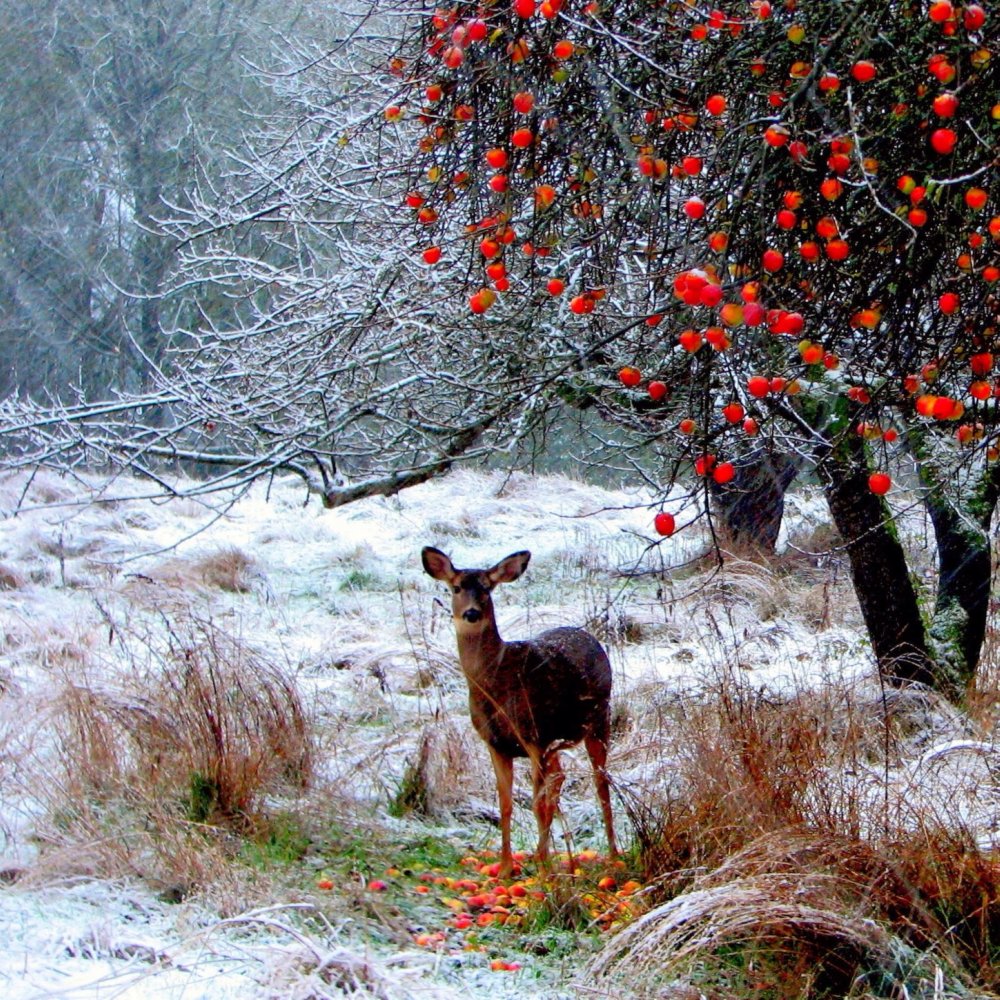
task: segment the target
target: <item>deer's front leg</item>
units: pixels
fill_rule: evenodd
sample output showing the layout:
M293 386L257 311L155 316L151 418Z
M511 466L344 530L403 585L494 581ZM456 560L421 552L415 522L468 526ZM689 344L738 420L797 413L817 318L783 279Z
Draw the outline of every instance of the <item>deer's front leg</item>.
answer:
M552 822L558 808L560 791L564 781L564 777L558 752L552 751L531 756L531 761L534 786L534 808L539 834L536 856L541 865L545 865L548 860Z
M501 860L499 878L508 878L512 875L513 865L511 846L511 825L513 802L512 794L513 780L513 758L500 753L491 746L490 752L496 780L499 802L501 826Z

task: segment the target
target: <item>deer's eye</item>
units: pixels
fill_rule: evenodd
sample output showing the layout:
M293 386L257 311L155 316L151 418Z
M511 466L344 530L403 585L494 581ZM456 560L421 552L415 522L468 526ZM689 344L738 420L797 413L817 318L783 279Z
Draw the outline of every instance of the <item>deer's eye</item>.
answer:
M462 588L459 586L454 586L453 590L456 594L460 593Z

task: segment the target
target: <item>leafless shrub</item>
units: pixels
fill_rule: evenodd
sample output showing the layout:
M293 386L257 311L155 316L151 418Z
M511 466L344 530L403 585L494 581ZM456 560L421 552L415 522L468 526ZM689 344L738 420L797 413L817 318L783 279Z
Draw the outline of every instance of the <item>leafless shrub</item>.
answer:
M27 584L27 580L23 574L14 566L3 561L0 565L0 590L22 590Z

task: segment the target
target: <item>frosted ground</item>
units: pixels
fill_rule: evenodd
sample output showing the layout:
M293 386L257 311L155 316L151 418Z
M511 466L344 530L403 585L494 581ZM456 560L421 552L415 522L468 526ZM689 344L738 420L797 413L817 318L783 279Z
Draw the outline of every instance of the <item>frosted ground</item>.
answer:
M442 588L420 570L419 548L431 543L450 553L457 565L485 564L523 547L534 553L527 576L497 595L501 632L510 639L556 624L590 623L604 636L614 666L616 703L627 706L692 697L721 670L736 669L777 696L835 680L869 690L874 671L839 555L821 555L826 510L820 498L806 492L790 498L781 544L784 559L800 559L804 576L794 586L766 567L733 558L721 573L700 558L708 547L703 518L674 506L680 531L654 545L648 496L584 485L566 478L459 472L395 496L326 511L293 479L258 485L226 509L195 500L144 500L142 483L119 481L111 504L84 484L42 475L0 483L0 508L13 515L0 522L0 686L0 870L0 995L6 998L217 998L337 995L315 969L343 968L343 981L364 984L362 997L571 997L579 967L539 963L514 974L494 974L475 956L453 964L424 949L369 944L352 912L330 915L309 891L269 901L236 890L226 899L210 894L172 903L137 879L93 877L52 863L44 836L56 798L51 705L65 683L112 684L123 669L121 632L137 634L175 607L193 608L286 669L303 693L324 751L319 777L348 808L391 831L406 828L385 809L422 732L438 727L463 753L464 773L441 803L455 809L457 834L495 845L496 829L467 819L469 811L489 815L494 795L485 752L471 732ZM893 779L914 796L950 796L973 773L976 788L992 787L990 746L972 741L956 720L937 718ZM568 824L599 848L599 827L583 759L571 758L563 805ZM619 780L638 781L651 765L635 740L611 753L610 770ZM239 592L220 588L211 571L213 557L235 551L239 554ZM984 804L972 796L966 810L985 839L993 836L993 796ZM534 827L523 799L515 815L515 834L526 844Z

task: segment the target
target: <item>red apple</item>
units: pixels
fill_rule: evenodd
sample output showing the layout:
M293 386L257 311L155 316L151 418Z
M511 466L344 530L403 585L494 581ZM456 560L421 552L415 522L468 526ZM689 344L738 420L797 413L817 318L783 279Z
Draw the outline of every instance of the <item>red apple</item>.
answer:
M819 219L816 224L816 231L819 236L824 239L831 239L839 234L839 228L837 222L832 216L824 216Z
M692 329L686 329L678 335L678 341L683 349L689 353L695 353L700 349L703 343L703 338L701 334Z
M621 383L628 388L633 388L639 385L641 381L641 373L638 368L631 366L625 366L619 370L618 377Z
M705 476L711 472L716 463L716 457L712 454L705 453L694 460L694 469L697 475L701 476Z
M874 63L869 60L860 60L852 66L851 73L854 79L859 82L868 82L875 78L877 74L877 69Z
M947 0L937 0L929 5L928 15L931 21L938 23L942 23L951 20L954 16L954 8L952 3Z
M846 259L849 255L849 244L843 239L837 238L829 241L825 248L828 258L835 261L840 261Z
M938 298L938 305L941 312L947 315L951 315L959 308L960 302L959 296L953 292L945 292Z
M784 256L779 250L771 248L765 251L762 256L762 264L765 270L773 273L781 269L784 263Z
M497 170L501 170L507 166L509 158L507 152L501 148L492 148L486 152L485 157L487 164Z
M840 180L834 177L830 177L824 179L820 184L820 193L822 197L829 201L835 201L840 197L843 191L843 186Z
M964 198L965 202L968 207L976 211L980 210L986 205L989 196L987 191L978 187L972 187L965 191Z
M534 134L530 128L523 127L515 130L511 136L511 144L518 148L526 148L531 145L534 140Z
M888 474L881 472L877 472L870 475L868 480L869 488L875 495L882 496L886 494L891 486L891 479Z
M711 234L708 243L711 250L718 253L722 252L728 247L729 237L725 232L718 231Z
M705 107L709 114L717 117L723 114L727 106L727 102L724 96L717 94L713 94L706 101Z
M803 259L811 262L819 259L820 255L820 248L819 244L813 241L805 241L799 247L799 252Z
M676 525L674 516L668 512L661 511L654 517L654 529L661 535L668 537L674 533Z
M953 93L947 92L939 95L935 98L932 104L933 111L940 117L953 117L958 108L959 102L957 97Z
M544 210L550 207L555 201L557 195L557 191L552 185L546 184L541 184L535 187L534 196L534 202L537 209Z
M743 420L745 413L744 407L738 401L731 401L722 408L722 413L727 422L734 424L741 422Z
M493 289L483 288L471 296L469 300L469 304L471 311L475 314L483 314L493 305L496 300L496 294Z
M723 485L733 480L735 476L735 466L730 462L722 462L715 466L712 472L713 478L718 484Z
M941 155L948 155L953 151L957 141L957 135L955 131L949 128L940 128L932 132L930 138L930 142L933 149Z
M969 4L965 6L963 14L963 23L967 31L972 32L978 31L983 25L986 19L986 13L984 8L978 4Z
M535 103L534 95L527 91L523 91L515 94L512 102L515 110L519 113L524 114L530 113L534 107Z
M786 127L776 124L768 127L764 133L764 139L767 144L776 148L786 145L788 143L790 135L789 131Z
M706 210L705 202L698 196L693 196L684 203L684 211L687 216L693 220L701 219L704 215Z

